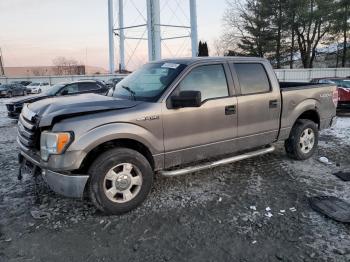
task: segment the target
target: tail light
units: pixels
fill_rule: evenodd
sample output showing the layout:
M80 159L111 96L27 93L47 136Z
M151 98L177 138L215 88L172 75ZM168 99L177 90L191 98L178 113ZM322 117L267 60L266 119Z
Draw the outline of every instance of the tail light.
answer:
M337 87L334 91L333 89L333 102L335 106L336 107L337 107L339 98L338 89Z

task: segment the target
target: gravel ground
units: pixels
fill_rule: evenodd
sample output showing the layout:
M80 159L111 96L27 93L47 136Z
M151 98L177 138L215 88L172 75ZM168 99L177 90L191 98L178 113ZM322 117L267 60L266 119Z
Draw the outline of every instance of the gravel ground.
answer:
M132 212L122 216L105 216L99 212L87 201L67 199L59 196L50 191L39 177L37 183L27 174L22 181L17 181L17 150L15 141L16 131L15 122L7 119L3 98L0 102L0 261L162 261L350 261L350 226L333 221L313 211L308 205L307 197L317 195L335 195L350 202L350 183L343 182L331 174L338 170L350 170L350 114L341 116L336 127L322 132L319 148L313 158L303 162L299 162L288 159L281 144L277 144L277 150L271 154L178 178L167 178L157 177L152 191L146 202L139 208ZM326 165L317 160L322 156L327 157L333 164Z

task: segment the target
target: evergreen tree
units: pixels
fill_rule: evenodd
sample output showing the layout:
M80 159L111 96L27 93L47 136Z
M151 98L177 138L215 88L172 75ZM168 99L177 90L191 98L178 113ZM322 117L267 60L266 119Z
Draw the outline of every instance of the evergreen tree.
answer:
M338 38L342 39L342 50L341 63L342 67L346 67L347 57L348 39L350 28L350 1L348 0L339 0L337 3L337 9L335 15L335 24L334 22L333 30L335 37L338 36Z
M200 41L199 43L198 52L198 56L201 57L209 56L208 46L206 42L204 42Z

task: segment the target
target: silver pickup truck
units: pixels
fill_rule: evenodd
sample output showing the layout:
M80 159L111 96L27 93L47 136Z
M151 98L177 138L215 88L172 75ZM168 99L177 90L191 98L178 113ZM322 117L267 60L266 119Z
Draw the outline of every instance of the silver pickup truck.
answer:
M32 173L41 175L53 191L68 197L81 197L86 193L97 207L106 213L117 214L127 212L141 204L150 192L155 173L169 177L185 174L271 152L274 150L273 142L284 141L287 154L294 159L303 160L312 156L318 144L319 130L330 127L335 121L337 97L336 86L331 84L279 83L271 66L265 59L256 58L224 57L226 58L204 58L163 60L147 64L117 84L106 96L90 94L60 98L50 98L24 106L18 122L18 142L20 149L19 159L21 168L32 168Z

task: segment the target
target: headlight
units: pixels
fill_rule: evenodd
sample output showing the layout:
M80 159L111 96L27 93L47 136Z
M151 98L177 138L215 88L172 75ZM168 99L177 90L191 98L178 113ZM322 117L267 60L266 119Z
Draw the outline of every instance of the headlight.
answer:
M62 132L56 133L44 131L41 135L40 145L41 151L41 158L45 161L47 161L50 155L61 154L65 151L71 142L73 137L71 133L67 132Z

